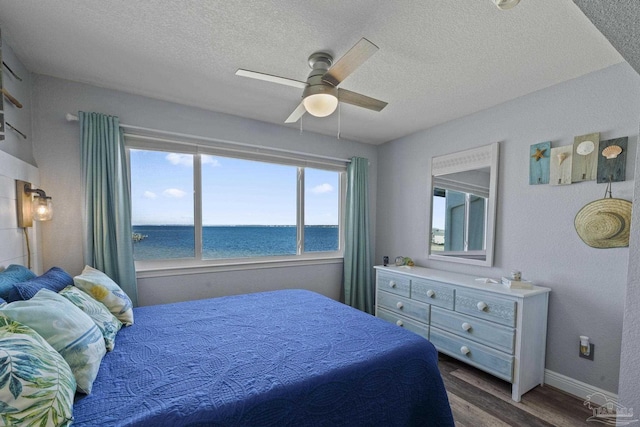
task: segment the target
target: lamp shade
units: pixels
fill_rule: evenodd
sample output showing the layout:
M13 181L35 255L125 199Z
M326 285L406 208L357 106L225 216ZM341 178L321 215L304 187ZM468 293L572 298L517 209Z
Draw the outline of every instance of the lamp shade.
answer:
M331 114L336 110L338 103L337 97L332 94L324 93L317 93L305 97L303 101L304 106L307 112L316 117L325 117Z
M32 207L32 212L33 220L38 221L47 221L52 219L53 213L53 208L52 201L50 197L43 197L37 196L33 198Z

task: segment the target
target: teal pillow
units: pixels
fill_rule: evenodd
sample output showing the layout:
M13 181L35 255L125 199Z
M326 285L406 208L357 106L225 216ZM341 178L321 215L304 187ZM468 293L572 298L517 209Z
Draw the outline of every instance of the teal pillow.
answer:
M122 323L101 303L92 298L91 296L74 286L68 286L58 293L67 299L89 316L99 328L103 335L107 351L112 351L115 345L115 341L117 333L122 327Z
M47 289L42 289L30 300L12 302L0 308L0 313L15 321L31 327L39 334L57 351L61 354L69 365L75 377L78 391L89 394L106 350L103 335L91 318L65 298Z
M104 273L89 266L84 267L82 274L73 278L75 286L86 292L98 301L102 303L122 322L124 326L129 326L133 324L133 310L132 303L130 299L115 282Z
M37 276L31 270L21 265L11 264L4 270L0 272L0 298L7 299L13 288L13 284L26 281L34 278Z
M14 426L23 425L46 426L69 426L73 419L72 415L74 396L76 389L75 379L68 364L40 335L30 328L0 315L0 424Z

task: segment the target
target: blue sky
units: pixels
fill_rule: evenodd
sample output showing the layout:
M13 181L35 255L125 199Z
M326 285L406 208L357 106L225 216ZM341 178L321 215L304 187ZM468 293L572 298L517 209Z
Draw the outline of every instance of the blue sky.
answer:
M213 156L202 155L203 225L296 225L296 167ZM132 189L133 225L165 225L170 224L193 225L193 155L131 149L130 153ZM338 225L339 173L306 168L305 174L305 225Z

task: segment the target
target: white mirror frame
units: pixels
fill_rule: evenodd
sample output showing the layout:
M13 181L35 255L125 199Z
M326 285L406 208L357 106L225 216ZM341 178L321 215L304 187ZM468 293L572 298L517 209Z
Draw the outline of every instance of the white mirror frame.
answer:
M496 142L491 144L459 152L432 158L430 205L431 205L429 227L433 227L433 177L488 167L490 168L489 196L488 200L485 236L486 241L485 260L475 259L461 256L436 254L432 253L430 243L428 251L428 259L484 266L493 266L496 216L499 149L499 144Z

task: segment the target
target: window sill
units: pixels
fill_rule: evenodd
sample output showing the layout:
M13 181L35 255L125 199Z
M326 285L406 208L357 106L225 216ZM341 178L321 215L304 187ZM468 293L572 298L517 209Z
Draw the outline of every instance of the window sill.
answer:
M331 256L310 256L285 259L284 258L259 260L254 259L246 260L227 260L205 261L187 260L153 261L135 261L137 279L144 278L190 275L232 271L255 270L273 268L298 267L312 265L335 264L343 264L343 255L333 255Z

